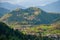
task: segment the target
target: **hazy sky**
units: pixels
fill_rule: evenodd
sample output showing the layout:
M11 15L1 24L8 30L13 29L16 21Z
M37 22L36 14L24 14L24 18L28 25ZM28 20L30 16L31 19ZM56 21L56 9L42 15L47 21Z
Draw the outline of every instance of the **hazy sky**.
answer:
M25 7L30 6L44 6L51 3L58 1L59 0L0 0L0 2L8 2L14 4L22 5L23 6L27 6Z

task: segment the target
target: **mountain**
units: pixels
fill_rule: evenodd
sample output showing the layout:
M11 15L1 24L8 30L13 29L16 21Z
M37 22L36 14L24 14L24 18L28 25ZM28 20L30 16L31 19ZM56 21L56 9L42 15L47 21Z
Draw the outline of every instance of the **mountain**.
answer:
M6 2L2 2L1 4L0 2L0 7L5 8L9 10L13 10L17 8L25 8L21 6L16 4L17 5Z
M9 12L10 12L10 10L0 7L0 17Z
M36 25L45 24L49 24L53 23L53 21L59 18L60 18L60 14L50 13L48 13L39 8L35 7L29 7L31 8L23 9L17 9L9 13L4 15L0 20L5 22L9 24L22 25Z
M45 6L40 6L40 8L48 12L51 12L60 13L60 1L58 1L53 3L52 3Z

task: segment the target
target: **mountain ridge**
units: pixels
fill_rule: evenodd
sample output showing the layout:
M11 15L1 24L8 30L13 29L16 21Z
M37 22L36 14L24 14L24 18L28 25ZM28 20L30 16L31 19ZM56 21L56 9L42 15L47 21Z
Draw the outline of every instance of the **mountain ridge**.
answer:
M4 16L2 17L4 20L5 22L12 23L10 22L14 23L15 22L16 23L17 21L17 24L22 25L34 25L47 24L51 24L53 21L54 20L60 17L60 14L58 14L48 13L44 11L39 8L33 7L25 9L19 9L21 10L18 9L17 11L17 9L9 13L10 14L12 15L10 16L6 19L4 19ZM2 21L3 21L3 20L2 20Z

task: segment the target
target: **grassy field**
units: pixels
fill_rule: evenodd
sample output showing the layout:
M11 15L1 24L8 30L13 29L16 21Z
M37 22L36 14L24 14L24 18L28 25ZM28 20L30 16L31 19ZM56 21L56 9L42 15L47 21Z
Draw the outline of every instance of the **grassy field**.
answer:
M32 35L38 35L40 32L43 36L51 34L60 34L60 26L56 25L46 25L44 24L35 26L27 27L21 27L18 25L17 24L15 28L15 25L13 25L10 27L16 30L17 29L23 33L23 34Z

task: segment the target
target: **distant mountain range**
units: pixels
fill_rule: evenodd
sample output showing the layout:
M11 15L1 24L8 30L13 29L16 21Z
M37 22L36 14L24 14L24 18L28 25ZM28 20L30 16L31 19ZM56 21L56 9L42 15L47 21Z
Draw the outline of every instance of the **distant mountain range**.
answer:
M33 7L29 7L31 8L23 9L17 9L9 13L4 15L0 20L5 22L9 24L12 24L10 23L14 24L18 25L16 24L23 25L35 25L46 24L50 24L54 22L55 20L60 19L60 14L50 13L48 13L44 11L39 8Z
M42 9L47 12L51 12L60 13L60 1L59 1L52 3L45 6L36 6ZM17 8L21 8L25 9L27 8L20 5L14 4L13 4L6 2L2 2L4 3L0 3L0 7L10 10L15 10Z
M40 6L40 8L48 12L51 12L60 13L60 0L59 1L49 4L45 6Z
M10 10L15 10L17 8L25 8L21 6L20 6L16 4L17 5L6 2L3 2L5 3L0 3L0 7Z
M11 4L7 2L3 2L5 3L0 3L0 17L1 17L5 14L11 11L16 9L17 8L24 8L24 7L17 5Z
M0 17L9 12L10 10L0 7Z

